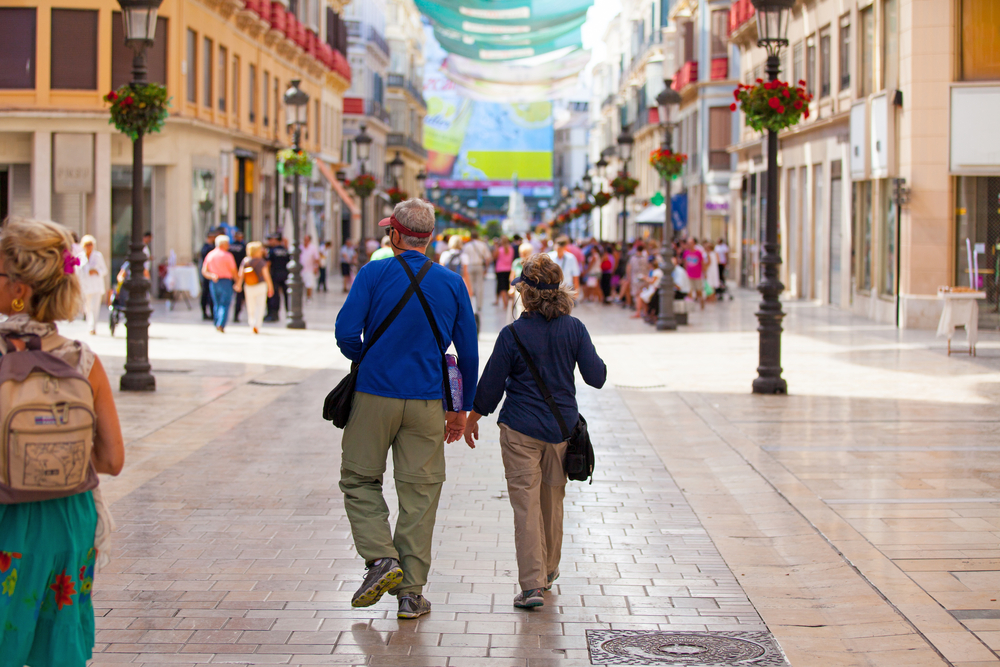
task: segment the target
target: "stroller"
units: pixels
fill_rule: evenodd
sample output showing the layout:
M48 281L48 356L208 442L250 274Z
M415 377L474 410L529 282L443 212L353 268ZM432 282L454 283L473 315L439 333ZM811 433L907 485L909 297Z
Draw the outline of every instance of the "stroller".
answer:
M116 282L113 287L111 293L111 297L109 301L109 324L111 336L114 337L116 328L123 316L128 297L128 291L123 287L126 281L129 273L129 264L126 260L116 278Z

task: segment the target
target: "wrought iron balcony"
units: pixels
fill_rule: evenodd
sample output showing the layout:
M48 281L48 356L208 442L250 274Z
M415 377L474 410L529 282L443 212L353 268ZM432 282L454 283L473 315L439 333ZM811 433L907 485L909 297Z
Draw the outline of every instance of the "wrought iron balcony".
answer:
M375 100L355 97L344 97L343 110L345 114L362 115L376 118L384 123L388 124L390 119L389 114L381 104Z
M427 158L427 152L420 142L411 136L404 133L389 133L387 136L387 147L390 149L404 149L408 150L422 158Z
M422 106L426 109L427 105L420 90L409 80L403 74L395 74L389 73L387 79L387 85L391 88L403 88L409 92L418 102Z

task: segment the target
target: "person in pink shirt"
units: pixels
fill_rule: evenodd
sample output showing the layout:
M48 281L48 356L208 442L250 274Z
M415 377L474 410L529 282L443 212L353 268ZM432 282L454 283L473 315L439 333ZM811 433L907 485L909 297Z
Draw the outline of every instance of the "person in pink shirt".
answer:
M686 271L691 285L691 293L699 303L703 310L705 306L704 301L704 279L705 259L701 252L695 247L695 240L689 239L681 256L682 263Z
M496 278L496 299L493 304L497 306L501 299L505 310L508 306L510 297L509 291L510 285L510 273L514 259L515 251L507 236L501 236L493 250Z
M230 238L225 235L218 235L215 240L215 248L207 254L202 267L202 274L210 283L210 288L213 301L213 308L214 322L218 331L223 333L226 324L233 295L234 283L238 276L238 269L233 254L229 252Z

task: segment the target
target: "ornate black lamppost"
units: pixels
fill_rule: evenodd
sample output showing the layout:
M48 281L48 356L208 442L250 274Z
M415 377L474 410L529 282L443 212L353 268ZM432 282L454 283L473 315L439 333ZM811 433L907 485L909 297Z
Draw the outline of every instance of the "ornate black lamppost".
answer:
M599 178L604 179L606 174L606 169L609 164L602 152L602 154L599 159L595 164ZM599 210L599 235L602 241L604 236L603 223L603 206L598 206Z
M590 197L593 193L593 179L588 168L582 179L584 196L584 200L589 202ZM589 232L591 228L592 217L588 213L587 215L586 231Z
M617 143L619 147L619 157L622 163L623 175L626 180L629 175L629 166L631 159L634 142L634 138L629 129L630 125L625 125L617 138ZM622 230L621 243L622 251L624 254L627 244L627 222L628 218L627 207L627 199L628 195L623 193L621 198L622 202Z
M678 324L674 311L674 285L672 277L673 263L673 244L672 207L670 179L664 177L664 197L665 211L664 224L661 237L661 266L663 273L659 290L659 312L656 326L659 331L676 330ZM664 131L663 150L672 151L672 135L675 125L673 121L675 113L679 108L681 97L679 93L672 89L672 79L664 79L665 88L656 98Z
M287 329L305 329L306 325L303 318L302 308L303 304L303 285L301 271L301 252L300 173L296 170L293 179L292 215L293 221L293 234L286 289L288 293L290 309ZM310 96L299 87L300 79L290 80L290 86L284 94L287 122L293 129L293 149L297 154L301 149L301 130L306 121L305 115L308 107Z
M148 337L149 317L152 311L149 299L150 282L145 275L145 265L147 258L144 252L143 235L143 132L140 128L133 143L132 188L132 220L129 262L130 270L127 282L128 297L125 308L127 335L127 353L125 365L125 372L120 381L120 390L125 391L155 391L155 383L148 357ZM161 0L120 0L126 45L133 49L132 85L138 87L147 84L146 49L154 41L158 10Z
M418 185L420 192L416 194L421 198L427 197L426 196L425 182L427 178L426 170L422 168L415 177L418 183Z
M360 164L359 176L366 174L366 164L370 157L371 146L373 139L366 131L366 125L361 124L359 133L355 138L355 143ZM366 204L367 196L359 196L361 204L361 241L359 245L363 245L365 241L368 237ZM366 260L365 257L366 253L362 251L361 254L363 264Z
M405 164L400 155L400 151L396 151L395 156L388 164L390 173L393 178L395 188L400 189L400 182L404 174L405 168Z
M778 132L769 129L767 139L767 196L765 234L763 245L764 254L761 260L763 267L763 279L757 288L763 296L757 316L759 324L759 355L758 376L753 382L753 392L764 394L787 394L787 383L781 376L781 339L783 314L779 297L784 288L778 276L781 260L778 239ZM787 34L790 11L796 0L751 0L757 16L758 45L765 48L767 53L766 70L769 81L776 80L780 71L780 51L788 45Z

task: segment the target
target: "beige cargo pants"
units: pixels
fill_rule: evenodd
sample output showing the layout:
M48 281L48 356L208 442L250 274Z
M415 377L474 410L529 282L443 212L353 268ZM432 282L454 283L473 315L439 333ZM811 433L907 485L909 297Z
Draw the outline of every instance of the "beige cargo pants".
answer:
M568 443L549 443L530 437L501 424L500 443L511 506L514 512L516 554L520 587L524 591L548 586L548 575L557 572L560 562L563 537L563 505L567 480L562 466Z
M345 495L345 507L358 553L369 564L378 559L387 557L399 559L405 577L395 593L421 593L430 569L433 532L445 471L444 445L445 415L441 400L407 400L383 397L357 392L354 398L351 414L342 437L342 462L340 488ZM383 478L390 448L392 452L399 511L394 534L389 525L389 511L382 493Z

